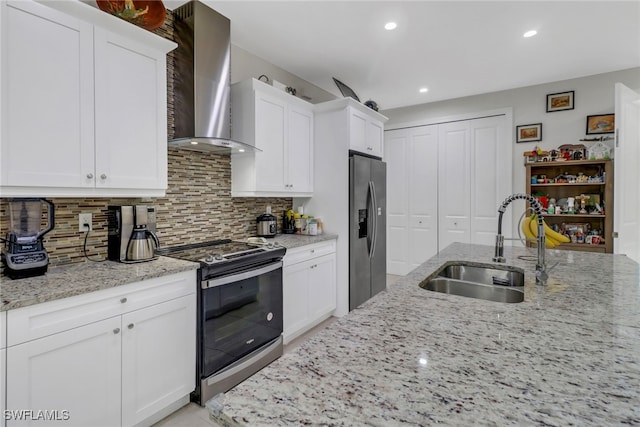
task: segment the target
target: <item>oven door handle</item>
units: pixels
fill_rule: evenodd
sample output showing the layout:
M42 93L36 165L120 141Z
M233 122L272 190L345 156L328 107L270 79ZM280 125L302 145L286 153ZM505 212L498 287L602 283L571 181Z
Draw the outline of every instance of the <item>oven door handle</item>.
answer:
M206 289L215 287L227 284L244 280L264 274L275 270L283 266L282 260L255 270L251 270L240 273L204 281L200 284L202 289Z

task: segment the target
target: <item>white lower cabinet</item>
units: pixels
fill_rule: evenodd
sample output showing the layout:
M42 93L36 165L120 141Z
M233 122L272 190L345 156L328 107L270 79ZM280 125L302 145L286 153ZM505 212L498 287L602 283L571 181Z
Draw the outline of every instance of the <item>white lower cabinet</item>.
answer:
M7 379L7 409L17 414L6 422L8 426L36 426L43 423L38 417L38 411L46 411L53 416L53 420L60 419L60 424L72 426L120 426L121 414L121 317L115 317L8 348L7 353L8 362ZM33 411L20 417L20 411Z
M8 417L7 426L43 425L86 426L120 426L147 425L157 420L154 416L182 399L186 399L195 386L195 339L196 317L195 270L106 290L14 310L8 312L7 380L6 384L7 410L24 413L21 420L16 416ZM58 325L59 331L45 330L37 327L41 324ZM74 325L73 319L79 319L82 324Z
M335 240L296 248L287 252L284 259L283 281L284 343L286 344L332 315L336 307L336 267Z
M194 390L195 380L195 366L195 295L190 295L127 314L122 319L122 425L127 426L139 423Z

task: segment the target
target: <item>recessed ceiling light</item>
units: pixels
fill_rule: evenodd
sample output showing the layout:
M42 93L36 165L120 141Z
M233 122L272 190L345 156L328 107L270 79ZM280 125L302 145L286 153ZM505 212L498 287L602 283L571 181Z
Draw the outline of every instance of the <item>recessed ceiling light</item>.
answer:
M387 30L393 30L397 28L397 24L394 22L389 22L385 24L384 28Z
M533 30L532 30L525 32L523 35L523 37L528 38L536 35L537 33L537 31Z
M424 93L428 92L428 88L424 87L422 88L420 88L419 91L420 93Z
M242 153L243 152L245 152L245 149L240 148L238 151Z
M191 141L192 146L193 145L197 145L199 143L196 141Z

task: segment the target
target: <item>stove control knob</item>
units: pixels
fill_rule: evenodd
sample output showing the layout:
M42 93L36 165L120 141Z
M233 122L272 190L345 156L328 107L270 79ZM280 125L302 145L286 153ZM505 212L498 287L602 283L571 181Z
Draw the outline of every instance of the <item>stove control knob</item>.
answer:
M273 249L275 247L273 243L269 243L265 246L269 249Z
M215 256L215 260L219 261L223 260L223 256L220 254L216 254Z
M210 255L208 256L204 259L205 262L209 264L213 263L214 259L214 257Z

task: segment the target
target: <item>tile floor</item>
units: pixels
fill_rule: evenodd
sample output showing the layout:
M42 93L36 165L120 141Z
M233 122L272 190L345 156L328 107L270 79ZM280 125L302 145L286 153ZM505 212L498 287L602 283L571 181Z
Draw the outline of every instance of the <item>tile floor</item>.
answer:
M153 427L209 427L218 425L209 419L208 411L204 408L194 403L190 403L152 426ZM284 347L284 353L291 351L311 336L324 328L334 322L336 318L331 317L304 334L294 340ZM387 286L393 285L401 276L387 275Z

